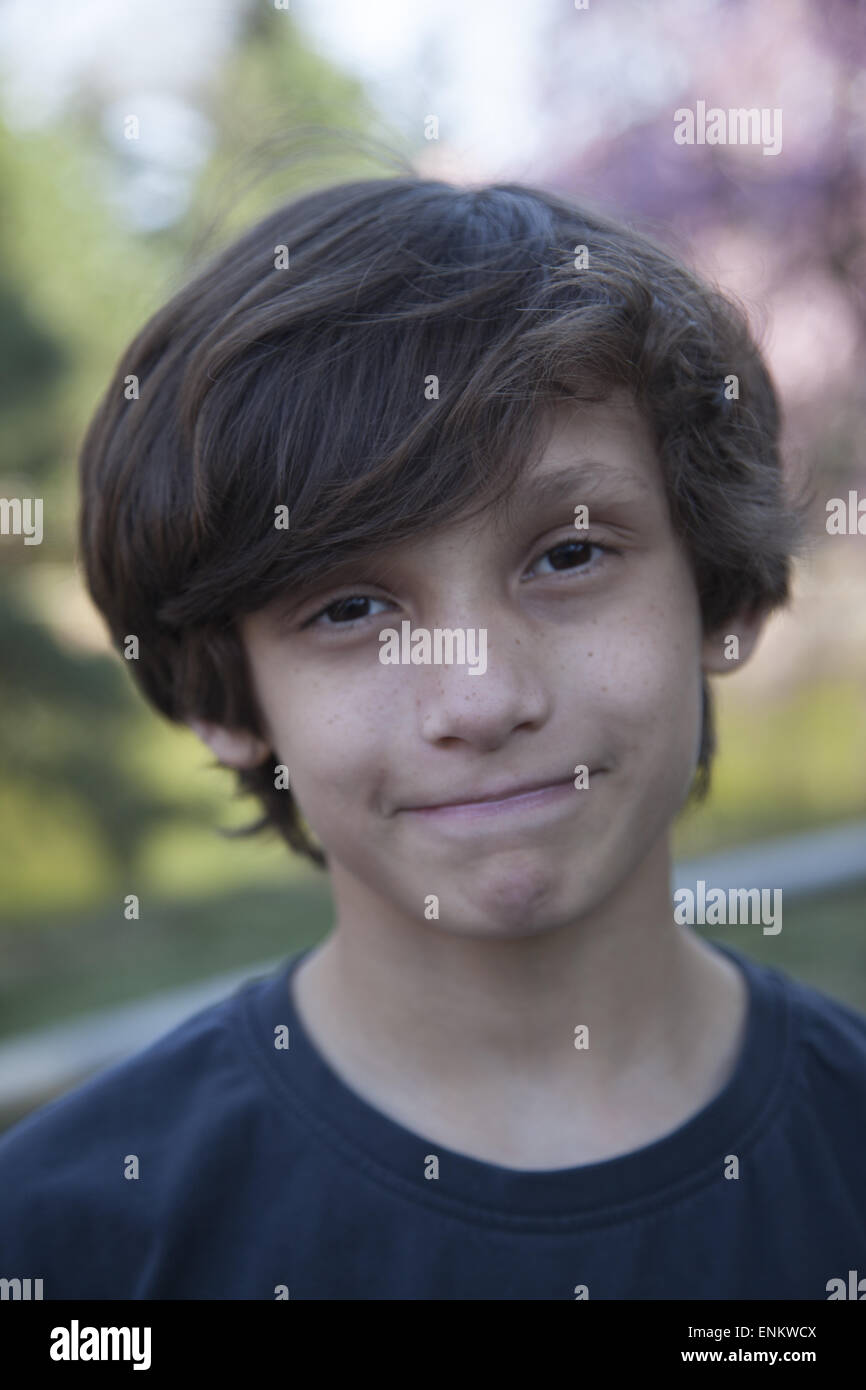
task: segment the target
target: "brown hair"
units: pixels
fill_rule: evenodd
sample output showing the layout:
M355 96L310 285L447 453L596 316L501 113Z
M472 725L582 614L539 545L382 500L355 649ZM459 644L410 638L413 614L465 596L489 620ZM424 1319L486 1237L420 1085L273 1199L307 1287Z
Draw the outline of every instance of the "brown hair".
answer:
M788 601L790 559L802 541L808 500L785 498L778 451L779 409L773 385L740 305L702 281L653 239L588 207L515 183L464 190L439 181L405 176L354 181L318 190L276 209L222 252L152 317L123 354L82 444L80 545L88 587L118 650L129 633L140 638L134 673L150 700L172 721L194 718L264 733L235 619L346 561L502 499L533 457L551 404L560 399L602 400L618 385L628 388L652 427L674 525L688 550L707 633L745 607L774 608ZM275 788L272 763L238 773L239 789L259 797L265 815L239 834L274 826L292 848L325 866L289 790ZM692 800L706 796L715 741L711 693L705 679L703 734ZM289 507L289 530L275 528L275 507ZM127 399L123 383L136 376L141 399ZM424 382L439 377L439 399L427 399ZM738 400L724 387L729 375L738 377Z

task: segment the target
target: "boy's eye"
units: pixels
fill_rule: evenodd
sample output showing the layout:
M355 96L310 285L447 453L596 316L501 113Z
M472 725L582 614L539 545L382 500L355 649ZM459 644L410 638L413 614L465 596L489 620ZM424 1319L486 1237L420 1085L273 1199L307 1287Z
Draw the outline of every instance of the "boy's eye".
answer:
M357 594L339 598L333 601L302 624L303 628L319 625L321 620L331 616L334 620L320 625L331 626L351 627L355 622L370 616L369 605L379 603L387 606L385 600L381 600L369 595Z
M355 593L335 599L300 625L303 629L318 626L347 629L372 616L370 605L380 604L386 609L389 602L364 593ZM616 553L612 548L594 542L569 539L549 548L540 555L536 566L550 558L553 573L595 569L600 562L592 563L592 552L597 551L601 556Z
M573 540L570 539L546 550L539 558L538 564L550 557L554 572L561 572L576 569L589 569L592 562L592 550L605 554L613 553L610 547L603 546L594 542Z

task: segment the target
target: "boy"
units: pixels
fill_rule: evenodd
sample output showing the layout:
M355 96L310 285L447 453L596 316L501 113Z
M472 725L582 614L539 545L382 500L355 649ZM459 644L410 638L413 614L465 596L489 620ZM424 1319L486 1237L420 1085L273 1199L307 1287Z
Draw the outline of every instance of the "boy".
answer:
M866 1189L863 1182L866 1018L674 922L669 828L685 802L706 793L714 743L708 678L748 659L768 612L783 604L807 506L784 495L774 388L740 311L640 233L552 196L511 184L469 191L417 178L362 180L313 193L263 219L156 315L126 351L83 444L81 547L88 584L118 646L138 635L137 679L164 715L188 723L265 807L264 821L330 873L336 918L327 939L26 1120L0 1142L3 1275L44 1278L44 1298L201 1299L822 1299L866 1259Z

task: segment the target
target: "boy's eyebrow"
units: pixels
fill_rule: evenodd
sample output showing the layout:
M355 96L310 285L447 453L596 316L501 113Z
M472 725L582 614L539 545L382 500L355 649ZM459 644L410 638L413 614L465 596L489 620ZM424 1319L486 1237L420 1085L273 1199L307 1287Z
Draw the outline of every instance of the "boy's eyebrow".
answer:
M580 458L573 464L548 472L531 476L521 483L510 501L517 501L522 506L540 506L559 499L568 511L572 502L589 502L593 496L612 502L634 500L634 492L645 493L650 489L646 478L637 473L594 458Z

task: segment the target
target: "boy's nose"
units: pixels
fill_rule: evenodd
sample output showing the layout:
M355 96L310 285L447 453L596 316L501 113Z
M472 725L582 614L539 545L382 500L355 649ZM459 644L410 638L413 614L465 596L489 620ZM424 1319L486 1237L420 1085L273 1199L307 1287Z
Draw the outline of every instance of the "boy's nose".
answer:
M552 708L551 694L545 682L543 662L533 657L526 643L496 637L491 631L487 633L486 670L471 676L469 666L444 664L416 668L416 700L422 737L432 743L459 738L485 751L499 747L517 729L541 728Z

